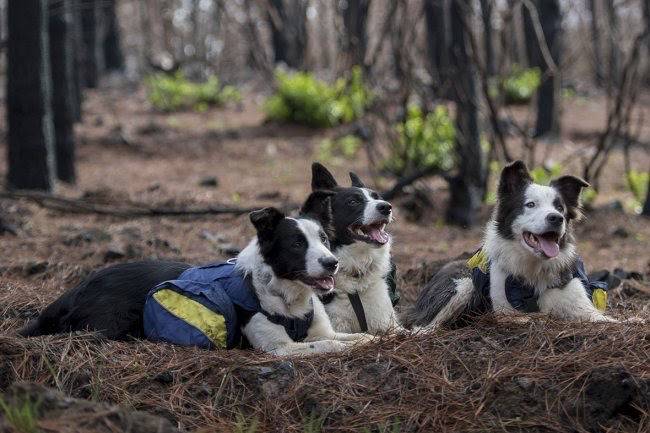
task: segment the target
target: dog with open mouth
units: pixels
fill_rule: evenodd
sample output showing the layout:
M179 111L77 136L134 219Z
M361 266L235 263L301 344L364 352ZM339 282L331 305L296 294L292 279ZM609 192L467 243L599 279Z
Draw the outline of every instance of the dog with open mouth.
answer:
M585 321L615 321L603 313L606 305L606 286L600 282L589 281L581 259L577 254L572 225L581 218L579 195L582 189L590 185L575 176L563 176L553 181L547 186L534 183L524 162L517 161L503 168L497 192L497 202L492 219L488 222L482 248L468 261L454 261L447 264L431 279L421 292L415 305L403 318L408 325L432 330L441 324L451 324L464 317L490 311L501 314L541 312L561 318Z
M208 348L251 347L278 355L301 355L340 351L355 343L369 341L372 337L367 334L335 332L319 298L332 292L334 288L334 276L339 269L338 261L330 250L327 233L331 224L331 193L321 191L310 194L297 217L288 217L276 208L266 208L250 213L250 220L257 234L235 259L227 262L195 267L183 263L156 261L118 264L96 272L53 302L19 332L25 337L84 330L95 331L107 338L121 340L133 337Z
M336 282L335 291L330 295L321 297L334 328L339 332L362 332L379 333L391 330L402 330L391 301L387 279L392 270L392 265L390 251L392 239L386 228L393 220L392 205L381 198L377 192L367 187L355 173L350 173L351 187L340 186L330 172L322 164L314 162L312 166L312 189L334 191L331 203L333 233L331 237L331 249L339 261L339 271L335 278Z

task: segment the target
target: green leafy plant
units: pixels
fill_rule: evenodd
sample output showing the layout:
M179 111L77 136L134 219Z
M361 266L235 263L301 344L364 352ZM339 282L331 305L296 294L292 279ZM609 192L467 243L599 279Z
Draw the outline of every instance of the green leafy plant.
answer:
M424 114L420 107L413 105L408 108L406 119L395 127L399 138L391 147L390 154L383 164L386 170L398 176L402 176L406 173L413 171L428 170L438 170L445 171L451 169L455 163L453 153L456 132L454 124L445 106L437 106L434 111Z
M38 427L38 416L40 401L33 401L29 399L25 399L18 403L10 404L0 397L0 412L11 426L19 433L37 433L41 430Z
M626 174L627 182L629 190L631 191L634 197L631 206L635 212L640 213L645 199L646 199L648 184L648 179L650 176L650 172L641 172L634 170L629 170Z
M531 68L527 69L518 67L514 67L510 74L502 78L501 83L502 90L506 103L511 104L524 104L529 102L541 83L541 72L539 68Z
M322 161L330 161L335 158L351 159L355 156L361 146L362 142L360 138L354 135L346 135L336 139L326 139L321 142L318 153L318 159Z
M534 182L540 184L544 185L548 185L553 179L558 177L562 174L563 170L562 164L555 163L549 166L538 166L530 170L531 177L532 177Z
M205 111L211 106L219 106L229 102L235 102L240 100L241 96L238 90L232 86L222 86L216 76L211 76L203 83L190 82L181 71L172 75L161 73L151 75L145 78L149 101L155 109L166 112L190 109L198 111Z
M272 120L297 123L313 127L328 127L350 122L362 116L371 101L371 93L364 84L360 67L354 67L349 79L339 78L332 86L316 78L310 72L299 72L291 74L281 71L276 72L277 89L275 94L266 101L265 108L268 118Z

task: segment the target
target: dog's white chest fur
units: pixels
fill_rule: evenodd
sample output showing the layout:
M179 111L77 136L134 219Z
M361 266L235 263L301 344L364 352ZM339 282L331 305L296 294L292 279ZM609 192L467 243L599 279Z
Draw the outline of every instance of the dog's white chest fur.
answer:
M339 248L335 253L339 261L339 271L336 277L336 290L337 294L331 302L324 305L334 328L338 332L362 332L360 325L347 294L358 293L363 306L368 327L368 332L373 333L386 331L392 328L399 328L399 324L396 318L389 295L389 290L385 278L390 270L390 243L378 248L362 243L357 243Z

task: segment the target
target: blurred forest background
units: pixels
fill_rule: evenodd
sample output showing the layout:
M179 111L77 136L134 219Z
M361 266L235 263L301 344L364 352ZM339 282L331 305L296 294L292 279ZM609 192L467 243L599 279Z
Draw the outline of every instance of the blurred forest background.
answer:
M55 178L71 184L76 180L75 156L79 142L74 125L84 121L84 103L89 92L119 83L133 90L144 86L147 108L158 112L206 111L213 106L236 105L245 112L246 100L253 98L269 122L339 129L319 145L323 162L336 157L367 160L368 170L390 199L408 192L416 216L432 204L431 192L419 186L421 178L444 178L450 191L445 220L461 226L473 226L482 203L491 201L490 179L507 160L522 159L535 169L540 182L571 167L594 186L586 195L589 202L597 196L611 153L622 152L625 164L618 175L628 184L634 212L650 214L647 158L630 157L633 152L647 153L649 142L644 120L650 74L649 1L415 0L380 1L246 0L230 2L215 0L154 1L52 0L42 1L2 2L2 35L7 117L7 188L52 191ZM128 121L117 120L113 137L132 145ZM572 128L571 121L594 128Z
M407 431L499 431L544 426L545 431L567 431L567 413L577 401L602 396L572 431L602 431L605 422L617 431L642 431L649 414L639 415L626 383L647 383L648 330L613 325L601 332L589 326L539 323L515 328L491 324L440 333L440 339L411 338L352 354L344 368L337 364L347 357L297 361L289 367L259 355L209 353L146 343L98 342L91 336L62 336L28 340L7 337L66 289L106 263L161 257L197 264L234 257L253 235L246 213L271 204L293 212L310 191L310 163L320 160L345 184L350 169L393 202L397 221L390 226L403 306L413 301L440 261L478 248L494 202L497 174L508 161L523 159L541 184L566 173L583 177L593 186L584 193L586 219L577 226L578 247L589 269L606 269L630 277L609 299L615 317L647 316L650 303L650 15L649 0L0 0L0 246L0 391L20 380L43 383L78 398L121 404L160 415L186 431L218 426L242 432L241 411L271 430L305 431L310 410L321 410L330 425L343 430L386 431L399 413ZM283 395L274 394L285 382L266 387L265 379L295 367L303 381ZM607 371L592 375L595 392L582 379L596 367L622 364L636 376L627 382ZM602 410L625 400L625 409Z

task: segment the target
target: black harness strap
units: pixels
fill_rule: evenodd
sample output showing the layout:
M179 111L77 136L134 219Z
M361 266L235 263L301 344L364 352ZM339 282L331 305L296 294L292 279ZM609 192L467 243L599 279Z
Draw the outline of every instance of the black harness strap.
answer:
M367 323L364 309L358 293L355 292L354 294L347 294L350 301L356 316L362 332L368 332L368 327Z

